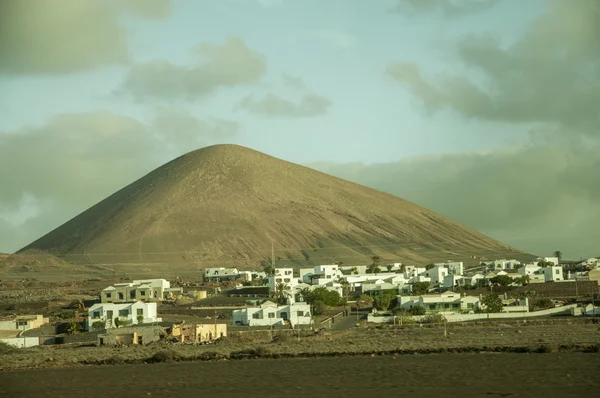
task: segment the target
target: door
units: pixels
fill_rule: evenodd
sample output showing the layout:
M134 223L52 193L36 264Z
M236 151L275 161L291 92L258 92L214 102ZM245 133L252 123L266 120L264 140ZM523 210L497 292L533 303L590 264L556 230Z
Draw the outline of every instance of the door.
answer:
M285 312L281 312L280 315L283 320L286 321L288 320L288 313L284 311Z

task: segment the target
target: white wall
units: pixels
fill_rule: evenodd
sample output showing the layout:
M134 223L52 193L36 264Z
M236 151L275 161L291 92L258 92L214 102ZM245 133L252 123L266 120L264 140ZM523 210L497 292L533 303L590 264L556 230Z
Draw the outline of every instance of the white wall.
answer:
M17 338L1 339L0 340L1 341L12 346L20 348L28 347L39 346L39 337L27 337L23 338L15 337Z
M158 318L157 309L157 303L153 302L143 302L139 301L134 303L102 303L94 305L88 309L88 316L87 327L89 331L95 322L100 322L107 323L107 311L113 311L109 327L114 327L114 318L118 317L124 319L131 321L131 324L137 324L138 309L142 310L142 315L144 318L143 323L161 322L161 318ZM129 315L125 316L119 315L119 311L127 310ZM99 318L94 317L94 312L99 312Z

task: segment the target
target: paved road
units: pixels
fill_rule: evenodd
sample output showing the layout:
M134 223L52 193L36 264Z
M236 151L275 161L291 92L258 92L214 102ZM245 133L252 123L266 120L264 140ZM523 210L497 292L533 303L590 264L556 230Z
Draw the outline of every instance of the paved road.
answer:
M399 356L248 360L166 363L146 365L88 366L0 373L0 397L96 398L175 397L304 397L339 397L348 398L417 396L440 397L598 397L600 382L596 372L600 369L600 353L549 353L544 354L442 354Z

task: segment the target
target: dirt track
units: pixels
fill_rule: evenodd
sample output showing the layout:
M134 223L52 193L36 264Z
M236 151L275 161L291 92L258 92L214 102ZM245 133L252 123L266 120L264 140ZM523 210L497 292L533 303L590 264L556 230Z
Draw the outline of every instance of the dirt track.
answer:
M139 397L143 396L274 397L334 397L407 396L511 396L544 396L548 397L577 396L595 396L600 388L600 380L597 376L600 366L600 353L546 353L542 354L459 354L293 359L242 360L234 361L173 363L146 365L88 366L84 367L35 370L0 373L0 395L20 397Z

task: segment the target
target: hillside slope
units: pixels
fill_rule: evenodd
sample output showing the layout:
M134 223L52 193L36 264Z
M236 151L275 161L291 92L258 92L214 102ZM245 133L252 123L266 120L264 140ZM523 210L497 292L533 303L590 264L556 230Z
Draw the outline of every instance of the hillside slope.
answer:
M260 260L270 259L272 245L279 264L291 262L304 265L341 261L347 264L365 264L374 253L385 259L414 263L419 263L476 256L517 256L523 253L419 206L388 194L353 183L246 148L233 145L216 145L188 153L168 163L129 185L22 249L39 249L61 256L70 262L110 264L127 263L163 263L171 265L210 266L256 266Z

